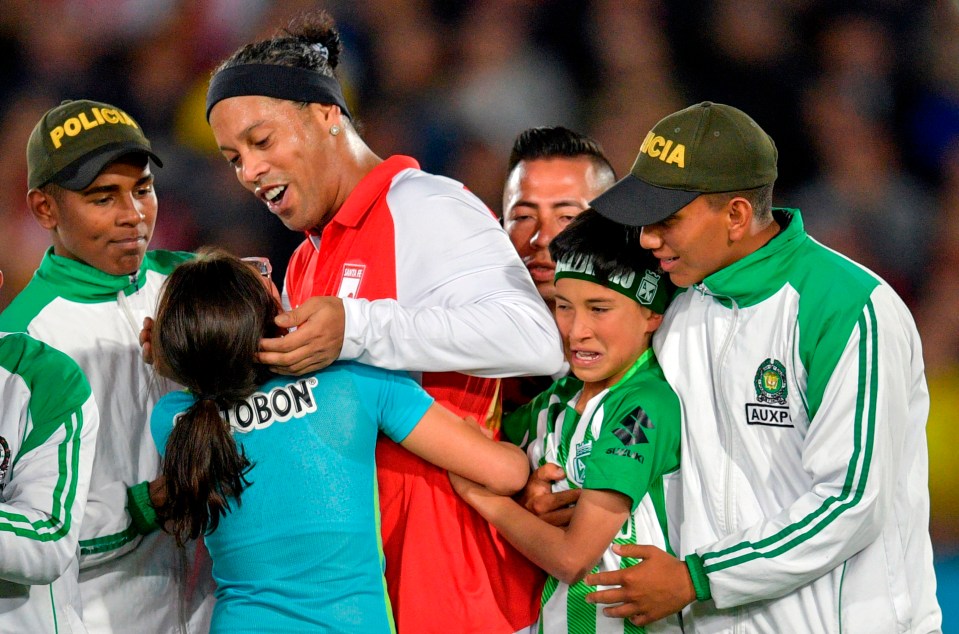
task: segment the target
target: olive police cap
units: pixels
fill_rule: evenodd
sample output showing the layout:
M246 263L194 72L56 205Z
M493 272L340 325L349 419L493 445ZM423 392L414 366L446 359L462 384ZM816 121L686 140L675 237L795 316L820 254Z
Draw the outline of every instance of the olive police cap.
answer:
M749 190L773 183L777 177L778 151L771 137L763 131L755 121L742 111L731 106L709 102L703 102L662 118L646 136L630 173L589 204L603 216L626 225L639 226L656 223L677 212L701 194Z
M108 104L87 100L66 100L56 107L46 112L33 129L27 144L28 188L33 189L53 182L69 190L79 191L91 184L105 167L124 155L132 153L146 154L157 166L162 167L162 161L153 153L150 143L135 120L122 110Z

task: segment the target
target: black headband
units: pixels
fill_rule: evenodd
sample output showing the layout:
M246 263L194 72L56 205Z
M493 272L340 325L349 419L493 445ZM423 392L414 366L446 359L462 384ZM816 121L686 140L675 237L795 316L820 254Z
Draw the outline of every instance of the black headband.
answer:
M335 78L326 76L312 70L271 64L244 64L226 68L213 76L207 93L206 106L206 117L208 121L213 106L224 99L239 96L258 95L283 99L299 102L333 104L339 106L343 114L351 118L339 83Z

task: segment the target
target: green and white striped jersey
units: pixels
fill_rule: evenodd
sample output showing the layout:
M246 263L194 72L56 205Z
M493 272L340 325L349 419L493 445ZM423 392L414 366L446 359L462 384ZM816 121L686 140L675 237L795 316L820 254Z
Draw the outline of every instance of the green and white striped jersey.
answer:
M60 633L85 632L81 619L82 606L79 593L77 545L89 488L99 417L89 384L76 364L64 354L23 334L0 333L0 632Z
M525 446L533 468L550 462L565 468L567 479L554 484L554 492L575 488L614 490L628 496L632 502L631 514L592 572L615 570L637 563L634 559L622 558L611 550L612 544L648 544L671 552L665 498L670 481L675 481L679 464L680 414L678 398L667 383L651 350L646 350L618 383L589 400L580 416L575 408L582 391L582 381L571 376L559 380L549 389L505 419L504 430L508 437ZM605 634L681 632L676 616L641 629L626 620L606 617L599 606L587 603L583 597L595 588L582 581L570 586L550 576L544 586L539 633Z

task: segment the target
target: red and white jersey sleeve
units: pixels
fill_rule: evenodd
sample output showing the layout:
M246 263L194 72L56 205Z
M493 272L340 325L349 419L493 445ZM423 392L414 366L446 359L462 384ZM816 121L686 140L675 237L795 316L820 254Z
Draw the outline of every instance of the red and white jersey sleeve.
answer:
M381 367L414 371L455 371L486 377L554 374L563 363L561 343L553 320L507 236L486 206L459 182L408 167L395 172L387 183L368 183L369 177L359 186L384 186L371 204L360 210L350 205L356 195L368 201L372 192L354 192L322 236L323 251L342 268L331 272L335 287L307 294L289 291L304 286L304 251L315 250L315 238L302 244L290 266L286 285L293 307L316 293L343 297L346 314L345 340L340 357ZM391 166L407 157L393 157L376 169ZM351 233L362 237L363 245L352 244ZM350 252L350 257L338 258L341 247ZM387 280L395 280L395 289L385 288Z

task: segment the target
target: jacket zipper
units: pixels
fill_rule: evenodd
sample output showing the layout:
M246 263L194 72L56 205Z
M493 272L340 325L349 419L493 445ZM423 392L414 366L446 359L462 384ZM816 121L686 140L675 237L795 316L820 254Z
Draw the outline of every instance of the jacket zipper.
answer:
M729 409L726 396L722 382L722 369L734 335L738 322L739 309L737 304L732 302L732 319L717 361L714 374L714 391L720 401L719 414L722 419L723 429L726 436L729 448L729 455L726 456L724 464L725 499L724 510L724 530L728 533L735 531L737 527L732 525L735 514L732 510L735 505L735 492L732 483L732 471L729 465L735 462L738 447L732 424L729 419Z
M128 299L123 290L117 293L117 304L127 323L130 327L135 341L139 342L139 338L142 325L138 324L130 306ZM148 381L148 389L155 400L159 400L161 393L158 378L155 376L153 380Z
M728 403L722 382L722 368L738 326L739 306L733 299L726 297L732 303L732 317L719 354L715 361L712 381L714 393L719 401L718 412L729 450L723 454L723 479L724 485L722 527L727 536L738 528L732 525L735 520L735 490L731 465L735 463L738 447L737 440L734 435L734 429L730 420ZM742 608L734 608L733 632L743 631ZM703 283L698 286L704 301L714 301L717 296L710 294Z

